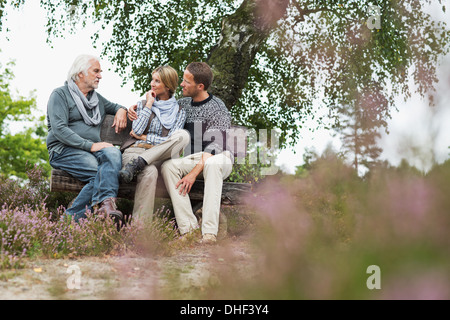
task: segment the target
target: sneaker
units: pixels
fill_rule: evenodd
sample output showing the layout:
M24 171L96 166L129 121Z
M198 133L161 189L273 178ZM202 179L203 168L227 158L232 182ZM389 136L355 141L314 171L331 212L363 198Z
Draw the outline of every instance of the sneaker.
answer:
M183 243L189 243L201 241L200 239L199 241L200 235L201 237L200 229L196 228L182 235L178 238L179 241Z
M216 235L212 234L204 234L201 241L202 244L215 244L217 242L217 238Z

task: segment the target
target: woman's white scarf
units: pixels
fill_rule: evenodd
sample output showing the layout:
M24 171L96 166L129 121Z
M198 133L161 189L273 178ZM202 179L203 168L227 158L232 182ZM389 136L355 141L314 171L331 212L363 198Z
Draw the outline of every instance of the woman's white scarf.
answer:
M177 115L179 111L179 106L176 99L173 97L168 100L155 100L151 109L159 119L161 123L165 128L170 130L175 124L177 119Z
M99 101L97 93L94 90L89 101L80 90L73 80L71 79L68 84L69 91L75 102L77 107L83 118L84 122L88 125L92 126L96 126L100 124L101 120L101 116L99 106ZM93 117L91 118L87 113L86 109L93 110Z

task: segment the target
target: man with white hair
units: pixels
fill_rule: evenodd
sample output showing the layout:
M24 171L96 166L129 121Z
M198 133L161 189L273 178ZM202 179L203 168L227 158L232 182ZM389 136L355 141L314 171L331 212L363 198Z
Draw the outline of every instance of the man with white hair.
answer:
M81 218L86 218L86 212L96 209L98 213L103 213L111 217L118 225L123 219L123 214L117 209L115 201L119 187L119 178L118 173L122 166L122 156L120 151L111 144L102 142L100 136L101 125L107 114L115 115L113 126L118 133L127 127L127 109L120 105L110 102L95 91L98 87L102 71L98 57L82 55L76 58L69 72L67 80L63 86L54 90L49 98L47 113L48 129L47 146L49 154L50 164L54 168L66 171L74 177L86 183L72 205L66 212L77 221Z

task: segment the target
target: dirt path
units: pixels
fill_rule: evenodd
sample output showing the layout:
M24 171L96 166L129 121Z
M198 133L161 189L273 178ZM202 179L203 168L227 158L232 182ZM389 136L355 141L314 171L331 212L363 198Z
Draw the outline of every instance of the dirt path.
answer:
M198 297L210 286L219 284L218 272L239 272L249 276L254 275L254 264L257 255L251 245L249 235L225 239L214 246L197 244L183 249L169 257L144 257L131 254L98 258L47 260L29 261L26 269L14 271L4 271L0 273L0 300L26 300L85 299L92 300L115 299L194 299Z

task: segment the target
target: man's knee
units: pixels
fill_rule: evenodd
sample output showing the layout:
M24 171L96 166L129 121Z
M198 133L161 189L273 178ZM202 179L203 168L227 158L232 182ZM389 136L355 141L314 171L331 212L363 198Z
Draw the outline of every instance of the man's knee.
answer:
M222 171L224 167L228 164L228 161L222 157L216 156L214 156L207 159L204 167L206 171L208 169L213 170L217 170Z
M223 166L219 164L221 163L211 161L207 160L209 161L205 162L203 173L203 174L205 177L211 174L217 174L222 175L223 170Z
M223 176L228 176L232 169L232 164L231 160L224 156L220 155L219 156L215 156L211 157L205 162L204 171L204 175L207 175L213 173L219 174Z
M122 154L119 149L118 149L114 147L110 147L100 150L103 159L110 162L121 166L122 162Z
M104 149L103 149L106 155L112 159L114 160L121 159L122 155L121 151L115 147L109 147Z

